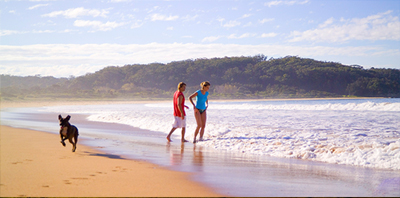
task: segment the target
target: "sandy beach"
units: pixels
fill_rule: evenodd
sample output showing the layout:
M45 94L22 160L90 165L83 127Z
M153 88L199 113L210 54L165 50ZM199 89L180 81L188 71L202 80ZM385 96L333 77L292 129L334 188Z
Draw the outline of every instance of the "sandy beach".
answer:
M0 196L7 197L27 196L42 197L56 196L61 197L69 196L73 197L94 196L123 196L127 197L142 196L223 196L214 192L209 188L199 183L190 180L191 173L172 171L147 162L131 160L120 156L103 153L78 143L78 149L76 153L71 152L71 144L67 143L66 148L61 146L58 135L37 131L1 126L0 130L1 134L0 139L1 160ZM16 107L31 107L55 105L93 104L93 102L74 102L63 103L59 102L1 102L1 108ZM98 102L103 104L108 102Z

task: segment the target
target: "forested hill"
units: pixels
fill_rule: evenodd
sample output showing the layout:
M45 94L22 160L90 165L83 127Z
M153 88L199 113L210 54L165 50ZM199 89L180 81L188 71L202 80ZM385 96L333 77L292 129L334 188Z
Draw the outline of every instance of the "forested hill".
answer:
M46 77L36 77L37 82L26 85L15 83L7 83L18 78L22 79L34 77L25 77L1 76L1 97L12 97L24 95L34 97L39 94L54 97L60 96L89 97L156 97L161 98L170 97L175 90L178 83L182 81L187 84L187 95L199 88L199 84L203 81L209 81L211 85L210 94L216 98L265 98L340 97L349 95L367 97L400 97L400 69L365 69L358 65L348 66L333 62L326 62L292 56L276 59L272 58L268 59L263 54L251 57L231 57L177 61L166 64L159 63L126 65L121 67L109 66L99 71L82 76L68 79L62 78L54 82L48 83L44 86L41 80L46 80Z

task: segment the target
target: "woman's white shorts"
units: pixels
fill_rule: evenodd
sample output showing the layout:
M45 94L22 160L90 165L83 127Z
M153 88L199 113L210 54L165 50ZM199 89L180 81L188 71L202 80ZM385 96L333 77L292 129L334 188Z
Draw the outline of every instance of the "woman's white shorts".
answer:
M183 120L181 117L174 116L174 123L172 125L173 128L182 128L186 127L186 115Z

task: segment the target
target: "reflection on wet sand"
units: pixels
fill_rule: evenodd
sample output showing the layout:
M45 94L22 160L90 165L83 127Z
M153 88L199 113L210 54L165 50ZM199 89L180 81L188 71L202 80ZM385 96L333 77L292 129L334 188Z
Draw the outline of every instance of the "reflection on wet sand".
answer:
M198 146L194 145L193 148L193 166L196 167L197 172L202 172L203 170L203 161L204 163L203 150L202 152L203 147L202 146Z
M185 147L192 147L193 153L193 155L188 154L190 155L187 156L192 158L192 164L196 172L201 172L203 167L203 163L204 159L203 154L203 150L202 152L203 147L194 145L195 146L189 145L185 145L185 143L181 143L179 149L175 146L176 147L172 146L170 142L167 142L166 147L168 152L170 156L170 165L173 166L179 166L184 164L184 159Z
M183 163L184 151L185 145L184 147L184 143L181 143L181 145L180 150L175 149L171 149L171 143L169 142L167 142L167 151L169 152L170 156L170 165L175 166L184 164Z

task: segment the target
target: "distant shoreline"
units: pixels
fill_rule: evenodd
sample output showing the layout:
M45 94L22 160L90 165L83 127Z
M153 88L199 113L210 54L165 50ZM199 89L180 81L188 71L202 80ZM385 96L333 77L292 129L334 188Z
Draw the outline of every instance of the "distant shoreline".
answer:
M117 104L131 104L150 103L154 103L171 102L172 99L163 98L153 99L155 100L148 99L140 100L124 98L118 99L104 99L70 98L65 100L44 98L40 99L21 100L0 100L0 109L6 108L31 107L55 106L78 105L94 105ZM339 97L337 98L287 98L255 99L214 99L210 98L210 103L211 101L222 102L228 102L257 101L285 101L308 100L333 100L356 99L383 99L387 97Z

